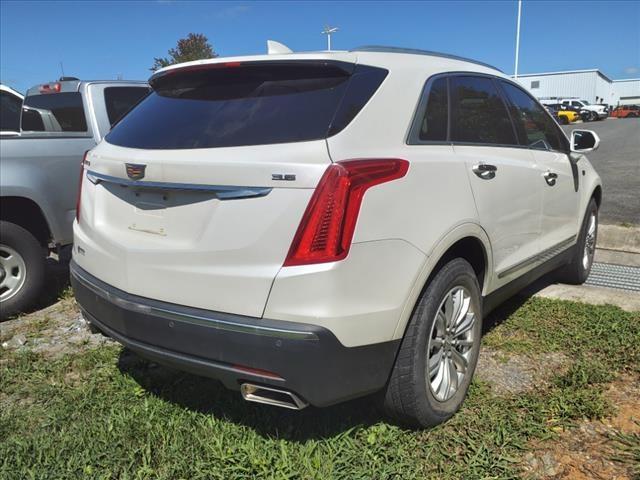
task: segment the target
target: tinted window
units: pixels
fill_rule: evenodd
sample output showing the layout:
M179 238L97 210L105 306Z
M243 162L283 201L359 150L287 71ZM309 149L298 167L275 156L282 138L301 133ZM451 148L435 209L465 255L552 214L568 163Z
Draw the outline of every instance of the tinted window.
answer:
M0 91L0 131L19 131L20 127L20 113L22 101L19 97L4 91Z
M557 128L555 122L533 98L523 90L510 83L505 82L501 82L507 96L511 104L511 109L512 115L520 143L533 148L563 150Z
M448 83L446 78L437 78L431 85L428 96L425 114L420 125L419 134L419 139L423 141L447 141L448 117Z
M78 132L87 132L87 127L81 94L77 92L71 92L67 93L55 93L29 96L25 98L22 117L22 131L28 131Z
M149 88L145 87L108 87L104 89L105 104L110 125L113 125L149 92Z
M461 76L455 76L450 78L452 109L452 128L451 137L452 141L461 142L510 145L517 144L512 125L505 105L492 79L485 77Z
M119 122L106 138L109 143L127 147L151 149L177 149L222 147L292 142L322 139L343 129L366 103L385 77L387 72L373 67L360 67L353 76L354 89L350 87L354 65L335 62L299 62L262 62L230 67L209 67L174 73L168 73L151 80L153 91Z

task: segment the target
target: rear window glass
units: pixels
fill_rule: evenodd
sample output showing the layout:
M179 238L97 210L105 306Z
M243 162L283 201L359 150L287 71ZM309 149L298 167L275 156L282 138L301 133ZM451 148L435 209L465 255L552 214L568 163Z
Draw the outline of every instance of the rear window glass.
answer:
M487 144L514 145L518 144L506 107L492 79L484 77L466 76L456 76L451 78L452 102L452 126L451 139L456 142L463 142Z
M106 138L109 143L132 148L157 149L179 149L224 147L284 143L322 139L339 132L353 119L371 97L387 74L387 70L338 62L298 61L294 62L259 62L233 66L207 66L184 72L170 71L150 80L154 91L120 121Z
M87 132L87 126L81 94L77 92L69 92L67 93L55 93L29 96L25 98L22 111L22 119L21 126L23 131L69 132Z
M149 92L149 88L145 87L106 87L104 91L105 104L109 121L112 126L119 120L137 103Z

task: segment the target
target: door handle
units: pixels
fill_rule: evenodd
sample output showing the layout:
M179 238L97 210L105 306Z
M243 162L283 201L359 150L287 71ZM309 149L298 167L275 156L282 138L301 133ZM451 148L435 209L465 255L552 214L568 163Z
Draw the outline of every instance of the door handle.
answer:
M495 177L497 169L496 165L481 163L472 167L472 171L479 177L483 179L491 179Z
M545 172L543 176L544 176L545 180L549 186L554 186L556 183L558 176L557 174L550 171L546 171L548 172Z

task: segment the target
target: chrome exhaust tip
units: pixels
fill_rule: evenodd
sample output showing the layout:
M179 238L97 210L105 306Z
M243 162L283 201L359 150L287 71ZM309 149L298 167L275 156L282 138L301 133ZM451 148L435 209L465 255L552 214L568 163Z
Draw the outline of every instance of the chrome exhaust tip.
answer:
M308 403L303 400L294 393L289 391L275 388L251 384L243 383L240 388L241 394L244 400L259 403L271 405L294 410L300 410L308 406Z

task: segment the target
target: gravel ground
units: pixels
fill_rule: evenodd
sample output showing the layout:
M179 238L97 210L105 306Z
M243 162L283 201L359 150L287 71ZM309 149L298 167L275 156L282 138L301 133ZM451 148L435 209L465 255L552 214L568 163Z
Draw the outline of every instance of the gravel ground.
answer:
M66 298L42 310L0 323L0 343L2 350L9 349L15 350L28 349L52 358L57 358L67 353L75 352L115 342L100 334L92 334L86 322L82 317L73 298Z

